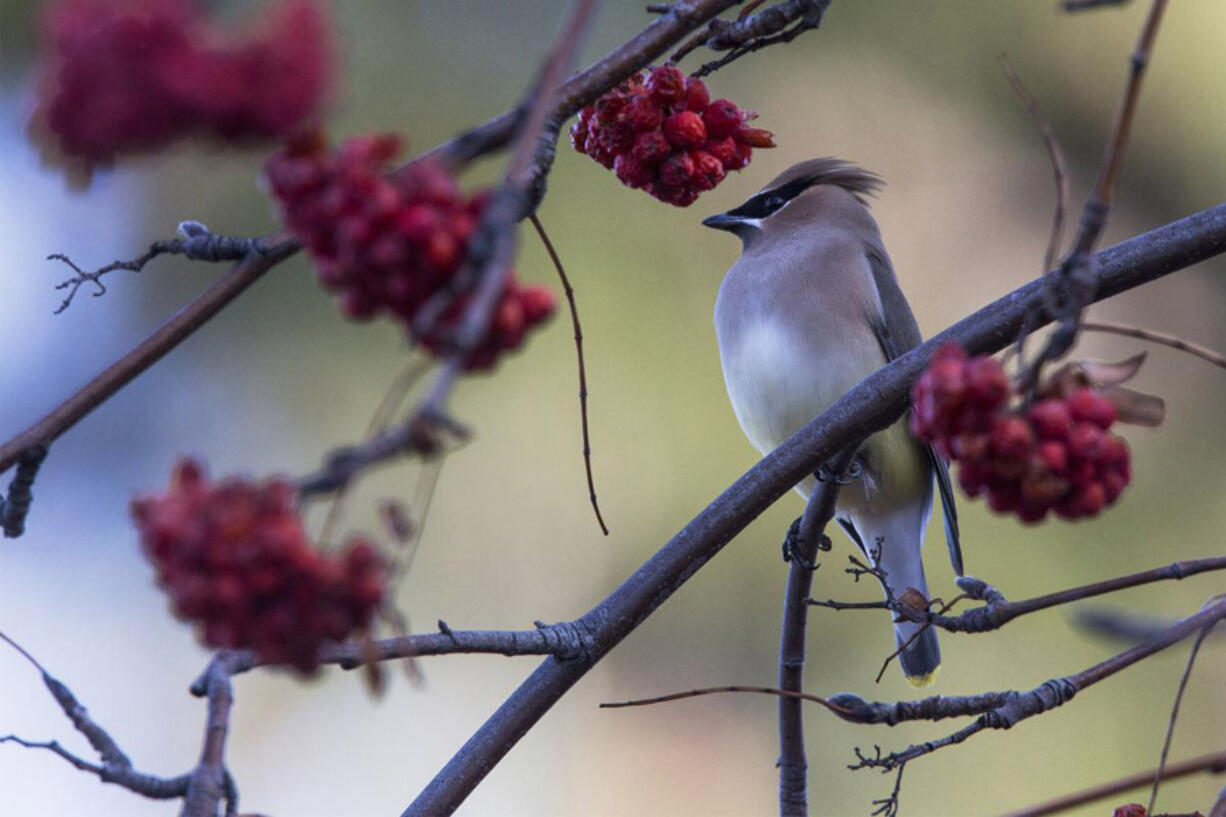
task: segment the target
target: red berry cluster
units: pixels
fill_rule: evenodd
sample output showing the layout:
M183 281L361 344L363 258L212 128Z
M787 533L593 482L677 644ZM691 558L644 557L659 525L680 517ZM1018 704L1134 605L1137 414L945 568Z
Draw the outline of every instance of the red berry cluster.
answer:
M444 340L461 320L468 299L454 298L430 333L422 333L414 323L420 309L435 296L445 292L464 263L469 242L488 197L484 194L466 197L450 174L436 164L420 160L395 173L389 173L392 159L401 151L400 139L386 135L357 137L329 152L321 133L299 135L268 161L265 173L288 226L309 247L323 285L339 294L344 313L355 319L366 319L386 310L425 348L437 352L447 348ZM466 364L470 370L491 368L502 352L519 347L527 332L552 315L556 303L550 290L537 286L520 287L512 271L507 277L488 334Z
M1025 523L1039 522L1051 511L1066 520L1092 516L1114 503L1130 480L1130 452L1123 438L1108 432L1116 418L1115 406L1104 396L1089 388L1076 389L1064 397L1048 396L1021 410L1010 407L1013 387L999 362L987 356L970 359L960 347L949 343L938 350L932 362L914 386L911 425L914 435L932 443L943 456L960 464L958 476L961 486L972 498L986 492L989 506L996 512L1016 514Z
M1131 803L1116 808L1113 812L1113 817L1147 817L1147 811L1145 806L1135 803Z
M667 65L633 76L598 99L593 105L583 108L570 132L572 147L610 169L629 187L643 189L661 201L681 207L691 205L702 192L715 188L729 171L742 169L750 163L753 148L775 147L771 132L746 126L746 122L755 117L724 98L712 102L702 79L688 78L675 66Z
M48 6L43 18L45 62L39 108L33 123L61 155L88 169L112 163L118 154L157 150L180 138L199 134L230 142L282 137L317 115L331 81L330 23L316 0L279 0L249 31L239 35L217 29L193 0L60 0Z
M264 662L290 665L305 673L317 667L318 649L323 642L338 641L368 627L385 591L385 566L371 542L355 537L339 554L320 551L309 542L294 507L294 490L288 483L274 479L260 483L237 478L211 484L196 461L184 460L177 465L167 494L136 499L131 508L146 554L155 566L158 584L169 594L175 615L197 623L202 642L217 648L252 648Z

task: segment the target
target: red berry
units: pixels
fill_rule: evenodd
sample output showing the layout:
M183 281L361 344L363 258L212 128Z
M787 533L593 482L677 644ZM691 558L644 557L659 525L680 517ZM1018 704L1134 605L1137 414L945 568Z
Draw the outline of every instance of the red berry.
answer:
M1068 436L1068 448L1071 455L1079 459L1088 460L1096 460L1107 451L1107 435L1096 424L1085 422L1079 422L1074 425Z
M714 156L719 160L726 170L733 169L728 166L735 160L736 154L736 141L730 137L719 139L709 138L704 147L705 150ZM708 136L710 137L709 127L708 129Z
M694 165L694 174L690 182L697 190L710 190L719 184L725 176L725 172L721 162L715 156L705 151L700 150L689 153Z
M520 292L520 301L529 325L535 325L550 317L556 309L557 305L556 298L550 290L541 286L527 287Z
M1043 468L1054 474L1062 474L1066 472L1068 465L1068 450L1063 442L1052 440L1047 440L1040 443L1037 449L1038 459Z
M1079 389L1068 396L1067 400L1070 411L1075 420L1092 423L1105 430L1109 428L1116 420L1116 409L1112 402L1097 392L1090 389Z
M648 97L638 96L633 99L626 109L625 121L638 132L652 131L659 127L665 118L658 104Z
M694 172L694 163L689 154L682 152L675 152L662 162L659 168L660 180L665 186L681 188L688 183Z
M653 165L635 158L632 153L622 153L615 158L614 170L619 180L629 187L636 188L644 187L655 178L655 169Z
M703 117L708 133L712 139L721 139L733 136L743 123L742 114L738 106L726 99L718 99L708 105L703 112Z
M1065 439L1072 425L1072 416L1067 405L1063 400L1055 399L1047 399L1035 403L1031 408L1028 415L1033 426L1039 437L1045 439Z
M691 111L681 111L665 119L662 128L664 135L670 144L679 148L687 148L696 146L705 142L707 138L707 133L702 119L698 114Z
M671 153L672 149L664 135L659 130L640 133L636 138L631 155L636 159L646 164L657 164L664 159Z
M699 78L688 78L686 81L684 98L682 102L684 108L702 115L710 100L709 93L704 81Z
M665 65L654 69L650 73L646 81L646 90L654 101L663 104L678 102L686 92L686 77L677 67L669 65Z

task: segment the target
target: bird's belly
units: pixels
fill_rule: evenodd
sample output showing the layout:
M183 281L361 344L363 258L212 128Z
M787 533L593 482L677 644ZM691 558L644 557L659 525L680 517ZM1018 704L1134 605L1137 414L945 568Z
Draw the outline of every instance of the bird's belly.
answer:
M867 349L850 338L838 338L826 343L815 337L798 338L788 329L769 322L746 326L729 348L723 349L722 363L727 389L738 421L750 441L764 454L773 449L832 404L883 362L874 342Z

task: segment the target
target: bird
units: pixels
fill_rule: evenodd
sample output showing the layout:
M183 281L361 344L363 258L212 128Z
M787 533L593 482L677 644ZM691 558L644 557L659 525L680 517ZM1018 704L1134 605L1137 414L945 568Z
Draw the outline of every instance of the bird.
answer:
M898 282L867 200L883 186L881 177L845 160L825 156L793 165L736 208L704 219L702 225L734 234L742 240L742 254L724 276L715 302L714 319L725 386L738 422L751 443L766 455L877 369L923 342L918 325ZM942 501L947 543L954 572L961 577L963 570L955 504L947 464L932 448L910 436L905 418L865 439L846 475L833 475L842 482L834 517L872 564L886 588L887 600L914 600L910 588L929 598L920 549L932 508L934 480ZM939 674L940 652L936 630L909 620L893 620L893 629L902 671L913 687L930 686ZM818 479L831 477L820 469L795 487L807 499Z

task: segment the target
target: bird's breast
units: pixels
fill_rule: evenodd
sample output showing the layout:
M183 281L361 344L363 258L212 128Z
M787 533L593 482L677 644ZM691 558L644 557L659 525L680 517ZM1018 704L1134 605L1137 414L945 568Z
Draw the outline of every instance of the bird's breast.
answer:
M739 423L751 442L763 453L770 451L828 407L884 361L873 339L857 337L857 333L827 331L771 318L740 322L728 336L720 338L722 366L728 393Z

